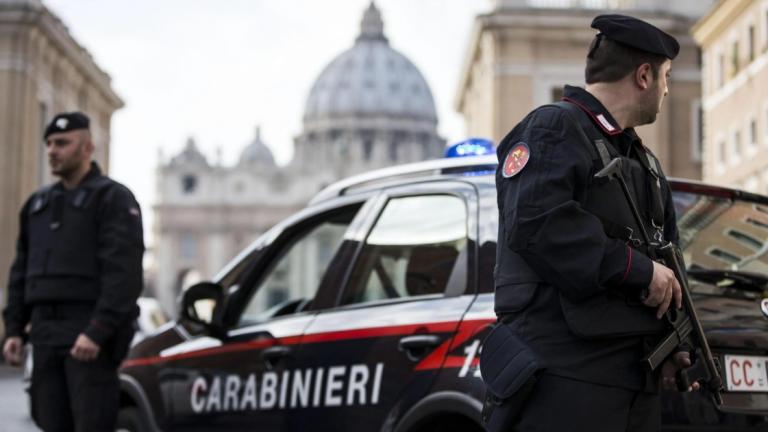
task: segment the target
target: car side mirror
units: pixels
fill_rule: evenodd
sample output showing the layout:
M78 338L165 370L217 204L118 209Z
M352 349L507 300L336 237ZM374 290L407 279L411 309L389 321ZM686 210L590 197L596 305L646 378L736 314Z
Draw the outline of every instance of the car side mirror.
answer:
M181 308L180 315L182 319L202 326L213 334L219 336L224 331L220 314L223 309L224 293L224 289L218 284L210 282L202 282L191 286L184 292L181 301Z

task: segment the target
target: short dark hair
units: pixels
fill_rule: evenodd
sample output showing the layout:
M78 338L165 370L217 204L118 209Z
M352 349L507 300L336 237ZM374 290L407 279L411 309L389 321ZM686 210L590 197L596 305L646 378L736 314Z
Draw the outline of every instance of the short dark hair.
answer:
M637 69L641 65L646 63L650 64L654 79L658 78L660 66L666 61L666 57L633 48L611 40L603 36L594 38L590 46L585 69L585 80L587 84L602 82L609 83L619 81ZM599 46L595 47L599 40Z

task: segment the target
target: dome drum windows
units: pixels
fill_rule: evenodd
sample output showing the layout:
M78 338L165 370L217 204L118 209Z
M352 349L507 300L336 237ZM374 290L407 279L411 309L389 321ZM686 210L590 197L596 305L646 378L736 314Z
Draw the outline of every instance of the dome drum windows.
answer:
M373 141L371 140L367 140L363 141L363 152L364 160L366 161L370 161L372 156L373 150Z
M389 160L395 163L398 159L398 145L399 145L397 140L395 140L390 143L388 150L389 148Z
M358 140L359 138L361 145L361 149L364 161L368 162L373 159L375 136L374 131L370 130L363 130L359 132Z

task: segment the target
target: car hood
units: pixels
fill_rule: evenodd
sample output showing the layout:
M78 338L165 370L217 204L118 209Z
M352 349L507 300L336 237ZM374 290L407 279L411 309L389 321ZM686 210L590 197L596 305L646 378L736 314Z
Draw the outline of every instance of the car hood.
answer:
M762 293L734 288L720 287L710 284L691 281L691 290L693 299L699 318L707 336L710 345L713 350L732 349L753 351L758 350L768 350L768 318L761 308L761 303L764 297Z
M158 328L155 333L143 339L131 348L122 366L124 367L141 364L141 360L156 358L160 356L162 351L168 348L183 342L189 338L185 335L186 331L177 323L172 321Z

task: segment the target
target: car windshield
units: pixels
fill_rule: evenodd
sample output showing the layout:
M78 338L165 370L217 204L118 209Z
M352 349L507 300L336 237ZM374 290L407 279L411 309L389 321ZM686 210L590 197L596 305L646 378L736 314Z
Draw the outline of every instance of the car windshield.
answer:
M768 206L733 197L707 195L698 193L675 191L673 196L680 235L680 244L688 270L699 270L737 272L760 274L768 274Z

